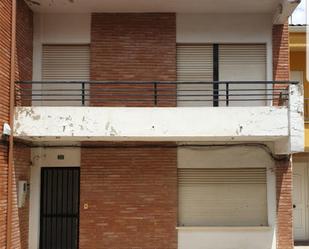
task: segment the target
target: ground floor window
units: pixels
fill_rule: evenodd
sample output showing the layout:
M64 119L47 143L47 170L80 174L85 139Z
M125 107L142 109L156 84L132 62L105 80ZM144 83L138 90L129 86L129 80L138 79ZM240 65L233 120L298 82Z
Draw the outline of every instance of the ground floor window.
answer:
M267 200L266 177L266 168L178 168L179 213L179 226L267 226Z

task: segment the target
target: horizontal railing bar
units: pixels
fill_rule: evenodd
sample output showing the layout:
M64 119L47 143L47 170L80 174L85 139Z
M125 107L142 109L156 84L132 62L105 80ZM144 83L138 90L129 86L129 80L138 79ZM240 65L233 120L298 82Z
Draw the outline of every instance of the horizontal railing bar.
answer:
M173 96L180 97L207 97L218 96L218 97L222 96L226 96L226 94L197 94L193 95L171 94L160 94L156 95L152 94L105 94L22 94L18 96L24 97L23 96L44 97L49 97L47 96L54 97L58 97L56 96L63 97L86 96L91 96L93 97L98 96L102 96L127 97L125 96L132 97L137 97L144 96L155 97L153 96L162 97L169 97ZM230 94L227 96L231 97L235 96L239 97L244 96L242 97L257 96L288 96L288 94L277 94L273 93L275 94Z
M288 103L289 95L288 90L290 84L299 84L295 81L79 81L17 81L16 97L17 105L19 100L22 106L24 101L37 102L46 103L53 102L61 107L61 103L76 103L80 105L102 104L107 106L113 103L122 105L126 103L141 103L135 105L149 105L154 106L166 103L173 106L181 102L212 103L227 106L231 103L236 102L276 101L284 104ZM43 85L40 89L32 89L34 84ZM216 84L220 87L211 87ZM266 104L272 106L272 102ZM306 103L309 98L305 98ZM277 87L273 87L276 83ZM209 87L202 87L207 85Z
M168 84L179 84L177 85L186 84L219 84L249 84L247 83L254 84L268 84L272 85L279 84L297 84L300 82L296 81L189 81L150 81L152 82L146 81L17 81L14 83L21 84L120 84L118 85L127 84L163 84L161 85Z
M96 98L93 98L89 99L85 99L85 101L92 101L99 102L96 100L100 100L100 102L112 102L110 101L117 102L134 102L149 101L153 102L153 99L126 99L122 100L116 99L108 99ZM278 98L272 99L274 98L270 98L264 99L266 98L252 99L229 99L223 98L218 100L220 103L221 101L223 102L227 100L232 101L266 101L279 100ZM208 99L202 100L204 99L188 99L180 100L176 98L172 98L174 99L158 99L158 102L163 102L178 101L182 102L183 101L193 101L191 102L198 101L203 101L207 102L209 101L213 102L213 99L208 100ZM22 101L69 101L79 101L80 103L80 99L23 99Z
M93 91L97 92L99 91L112 92L116 92L139 91L141 90L145 91L149 91L153 92L153 88L129 88L123 89L125 88L117 89L110 89L112 88L104 89L97 88L95 89L19 89L19 91L24 92L22 91L29 92L55 92L59 91L70 92L80 91L82 90L86 92ZM195 92L200 91L209 92L213 92L213 89L166 89L162 89L158 88L156 92L176 92L174 91L181 92ZM279 88L273 89L268 89L263 88L259 89L229 89L229 92L234 91L272 91L270 92L277 91L284 91L288 90L284 88L278 89ZM218 89L218 91L226 91L226 89Z

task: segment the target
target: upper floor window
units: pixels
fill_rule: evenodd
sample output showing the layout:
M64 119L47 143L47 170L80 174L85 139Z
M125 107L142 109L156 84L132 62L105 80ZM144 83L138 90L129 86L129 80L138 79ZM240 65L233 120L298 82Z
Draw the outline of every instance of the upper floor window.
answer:
M177 44L177 81L248 81L248 84L230 84L228 90L225 84L202 85L198 84L192 86L182 85L178 85L178 105L185 106L195 105L198 99L201 106L213 106L216 101L219 106L226 106L226 92L230 90L230 106L253 105L265 105L267 101L260 97L266 98L265 91L267 85L255 84L249 81L266 81L266 44ZM254 96L249 94L254 88ZM197 90L192 91L193 87Z
M88 81L90 77L90 50L89 45L43 45L42 52L42 81ZM63 84L44 84L41 86L45 96L42 96L43 104L52 105L66 105L70 106L75 105L81 105L81 90L82 88L80 84ZM61 97L65 90L70 89L69 96ZM47 101L58 97L59 101Z

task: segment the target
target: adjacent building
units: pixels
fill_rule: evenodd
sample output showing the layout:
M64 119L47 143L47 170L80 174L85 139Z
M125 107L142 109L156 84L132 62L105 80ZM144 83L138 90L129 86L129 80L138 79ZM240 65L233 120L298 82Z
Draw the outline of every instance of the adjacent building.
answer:
M290 0L188 1L98 1L94 0L84 1L17 1L16 9L13 1L4 0L0 4L0 31L1 35L0 66L0 127L12 126L12 135L3 134L0 147L0 248L48 248L177 249L237 249L292 249L294 244L293 231L292 174L291 155L304 151L303 85L298 83L299 77L290 82L289 53L289 33L287 19L299 2ZM299 69L291 68L294 77Z
M297 244L308 244L309 237L308 224L308 164L309 160L308 156L309 142L309 125L308 127L309 115L308 113L309 109L309 94L308 83L306 75L306 25L292 25L289 27L290 33L290 61L291 79L298 81L304 86L304 102L305 142L304 153L298 153L293 156L293 202L294 224L294 238Z

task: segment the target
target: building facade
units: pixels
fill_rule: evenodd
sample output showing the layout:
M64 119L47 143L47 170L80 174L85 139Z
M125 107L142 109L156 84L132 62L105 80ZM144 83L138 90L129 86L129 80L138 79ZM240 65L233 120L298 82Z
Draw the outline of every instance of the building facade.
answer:
M291 25L289 29L290 31L290 61L291 79L296 80L302 83L304 87L304 107L305 135L305 145L303 153L298 153L293 156L293 202L294 224L294 238L297 244L308 244L308 199L307 197L308 193L307 188L308 190L308 145L309 139L308 115L308 102L309 92L306 74L306 25Z
M120 1L18 1L15 9L14 1L0 2L1 62L0 84L1 88L1 128L11 124L12 136L7 135L4 128L0 149L0 209L0 248L98 248L183 249L212 248L263 249L267 248L292 249L294 243L292 222L293 218L291 155L304 150L303 84L290 81L288 17L297 5L297 1L224 1L161 1L157 2L135 1L128 3Z

